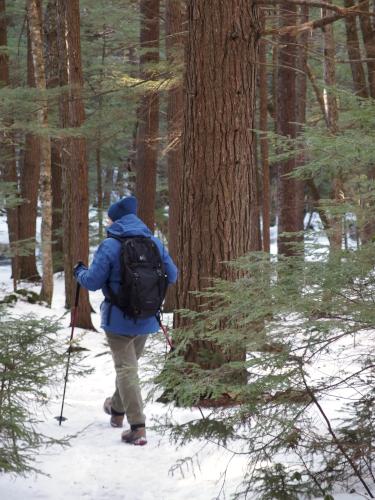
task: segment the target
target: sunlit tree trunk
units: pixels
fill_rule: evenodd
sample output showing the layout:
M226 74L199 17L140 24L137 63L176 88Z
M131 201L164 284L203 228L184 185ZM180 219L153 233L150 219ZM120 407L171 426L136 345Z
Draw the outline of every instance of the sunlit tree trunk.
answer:
M178 308L199 309L202 299L188 292L206 288L215 277L233 279L237 273L223 263L260 248L260 236L257 189L257 182L253 131L255 114L256 70L260 25L258 8L249 0L189 0L188 5L188 25L185 80L183 150L183 177L181 195L180 231L178 252L180 256L180 277L178 283ZM190 362L199 359L200 346L193 344L185 355ZM243 353L236 353L237 359L242 359Z
M40 277L37 269L35 243L36 245L37 219L37 210L38 192L40 173L40 143L37 136L29 132L25 135L25 142L23 163L21 169L20 183L21 197L24 200L19 209L20 216L19 231L19 240L26 240L27 254L19 257L20 267L20 278L26 280L35 281L39 281ZM31 47L30 30L28 25L27 30L27 83L28 87L35 87L35 81ZM37 0L38 10L41 17L41 5L40 0Z
M42 251L42 281L41 298L51 305L53 293L53 274L52 251L52 207L51 184L51 148L50 139L47 132L48 128L48 103L46 95L46 80L43 50L42 25L37 0L27 0L27 12L29 27L35 82L36 87L40 92L42 99L37 112L38 118L38 122L43 132L39 137L40 145L40 163L41 167L40 178L40 195L42 211L41 247Z

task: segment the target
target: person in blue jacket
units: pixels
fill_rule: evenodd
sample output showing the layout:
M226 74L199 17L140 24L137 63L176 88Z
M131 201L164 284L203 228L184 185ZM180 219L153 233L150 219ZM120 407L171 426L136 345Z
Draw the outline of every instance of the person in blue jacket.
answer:
M177 279L177 269L168 252L159 239L153 236L152 232L137 216L137 199L133 196L128 196L111 205L108 211L109 223L107 230L108 237L99 246L94 256L92 264L88 269L81 263L77 264L74 271L75 277L81 285L89 290L94 291L101 288L105 298L101 306L101 326L104 330L111 350L116 372L115 393L104 401L104 411L111 415L110 423L114 427L122 427L125 414L130 425L130 429L122 433L122 441L138 445L146 444L145 418L138 376L138 360L142 355L148 335L158 332L159 324L155 316L135 321L128 317L118 308L109 301L108 285L116 293L120 286L120 258L121 242L114 237L144 236L152 238L158 248L164 264L169 284L175 283Z

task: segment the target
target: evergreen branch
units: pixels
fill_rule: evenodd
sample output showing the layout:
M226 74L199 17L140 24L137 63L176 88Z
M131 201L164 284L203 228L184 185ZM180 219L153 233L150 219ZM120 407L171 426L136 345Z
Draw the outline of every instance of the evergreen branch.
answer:
M303 369L302 360L300 363L300 371L302 378L304 384L306 389L312 400L317 407L320 413L325 421L327 425L328 430L334 441L337 447L345 458L349 464L371 498L374 498L373 494L365 481L361 473L354 462L348 454L338 438L337 437L326 414L317 399L314 393L311 389L307 383Z

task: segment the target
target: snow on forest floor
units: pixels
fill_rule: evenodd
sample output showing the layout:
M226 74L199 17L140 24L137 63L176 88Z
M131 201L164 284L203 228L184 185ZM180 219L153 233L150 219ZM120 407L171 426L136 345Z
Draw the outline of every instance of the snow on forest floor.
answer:
M148 445L140 448L124 444L120 441L121 430L110 427L108 417L102 410L103 399L112 393L114 380L112 361L109 353L98 357L96 355L107 351L104 334L100 332L87 332L77 329L76 334L80 339L80 345L90 350L84 364L94 367L93 373L82 378L69 379L64 415L68 418L60 427L54 417L60 413L61 395L57 393L43 412L40 430L47 435L59 438L69 435L77 435L71 441L69 447L52 446L37 456L35 465L47 475L31 475L27 477L15 477L5 474L0 475L0 498L4 500L61 500L65 499L158 500L182 500L186 499L207 500L230 497L239 485L246 467L246 457L236 457L229 462L231 455L220 447L197 441L176 449L169 441L168 436L162 436L152 429L152 420L171 410L162 404L150 402L145 406L148 419ZM52 308L24 303L16 305L12 311L16 314L32 314L41 318L48 316L61 317L64 313L63 278L60 274L55 281L55 292ZM182 422L199 416L197 410L173 409L173 416L177 421ZM0 271L0 293L4 293L9 287L9 266L1 266ZM191 465L171 472L180 459L197 456ZM94 308L98 312L101 299L101 292L89 294ZM60 333L69 339L68 316L63 319L64 328ZM351 500L362 497L355 495L335 495L336 500ZM140 374L147 369L147 354L142 358ZM93 314L94 325L99 328L99 314ZM222 475L226 469L226 474L224 487ZM156 339L149 343L155 346Z
M160 403L148 403L145 408L148 419L148 445L141 448L122 443L120 439L121 430L110 427L109 418L102 410L103 399L113 393L114 375L111 357L105 343L105 335L101 332L87 332L77 329L74 337L80 337L80 346L88 348L90 353L83 363L95 368L93 373L82 378L71 378L68 383L64 414L68 419L60 427L54 417L60 413L61 394L56 394L42 415L43 421L38 429L47 435L59 438L69 435L77 435L71 441L69 447L53 446L37 456L35 465L50 477L41 475L15 478L5 474L0 475L0 498L4 500L35 499L104 499L121 500L208 499L216 498L221 488L220 475L226 468L230 455L223 450L219 451L214 445L206 445L190 467L183 467L172 474L171 470L178 461L186 457L193 457L205 443L196 442L177 449L171 445L167 436L161 436L152 430L152 419L163 415L169 409ZM12 310L16 314L33 314L40 318L52 315L58 317L64 315L63 279L60 275L55 282L55 293L52 309L26 303L19 304ZM233 459L226 474L225 494L233 492L241 480L245 460ZM174 410L174 417L181 422L199 416L198 410ZM93 306L98 312L101 299L101 292L89 294ZM0 288L3 293L6 287L4 279L10 268L0 267ZM65 327L61 332L68 340L70 332L68 326L69 320L66 316L63 320ZM99 314L93 314L94 325L99 329ZM147 353L142 359L141 367L147 368ZM107 351L107 355L95 356Z
M90 349L83 363L94 368L93 372L83 378L69 378L64 414L68 419L60 427L54 417L60 413L63 373L61 377L61 386L41 415L40 432L58 439L73 434L69 447L51 446L37 456L35 466L46 474L22 477L0 474L0 500L61 500L65 499L112 500L176 500L193 499L198 500L229 499L240 485L246 468L246 456L233 457L229 452L212 444L196 441L176 449L166 436L159 435L152 427L154 419L173 411L173 418L180 423L200 416L197 410L171 408L156 402L148 402L145 411L148 419L147 446L140 448L124 444L120 440L121 430L109 427L109 418L102 410L103 399L113 393L114 373L111 357L105 343L105 337L99 327L100 321L99 316L96 312L92 317L98 332L85 332L77 328L75 336L80 338L80 346ZM51 309L38 305L32 305L25 302L19 303L12 309L13 314L32 314L40 318L51 316L62 319L61 335L68 340L70 334L68 314L64 316L64 289L63 276L55 276L54 300ZM11 290L10 268L4 260L0 264L0 296ZM95 311L99 311L102 294L98 291L89 295ZM335 500L356 500L364 497L354 494L334 494ZM141 361L140 376L148 372L150 361L146 353ZM161 347L163 341L160 334L149 341L149 349ZM189 466L176 467L180 460L193 456ZM5 242L4 224L0 222L0 241ZM22 287L31 288L38 291L34 286L22 283ZM106 355L96 356L107 351ZM226 480L223 484L223 472ZM249 500L257 498L248 496Z

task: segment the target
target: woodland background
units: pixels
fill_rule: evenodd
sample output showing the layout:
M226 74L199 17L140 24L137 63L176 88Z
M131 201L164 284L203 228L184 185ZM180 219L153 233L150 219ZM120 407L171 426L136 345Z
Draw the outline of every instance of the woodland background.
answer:
M70 309L75 288L71 269L78 260L89 261L89 252L105 235L106 208L119 197L132 193L139 198L139 216L164 240L180 270L179 284L168 293L166 310L186 310L175 317L177 353L171 358L157 383L167 388L165 398L187 405L215 401L212 417L174 432L177 440L209 435L224 441L235 436L243 422L252 422L254 437L266 440L272 422L278 437L248 453L270 459L282 449L296 450L304 475L293 475L281 468L263 470L252 466L268 485L269 498L291 498L293 493L317 491L328 498L336 483L349 484L353 477L371 498L373 446L373 359L368 347L373 336L373 277L375 220L375 142L375 1L259 0L94 0L0 0L0 56L1 208L9 227L9 245L2 248L3 263L11 259L14 292L26 281L41 281L41 299L50 305L53 295L53 274L65 271L66 307ZM335 431L318 400L347 385L350 378L352 423L340 423ZM324 353L343 363L348 372L315 380L307 368ZM315 407L327 424L327 435L307 433L310 407ZM77 326L92 329L88 293L82 296ZM361 334L362 343L357 339L348 364L348 343ZM37 218L41 217L41 242L36 239ZM277 230L277 244L271 249L271 235ZM254 382L243 384L250 371ZM254 413L263 430L254 425ZM284 421L275 421L281 411Z

